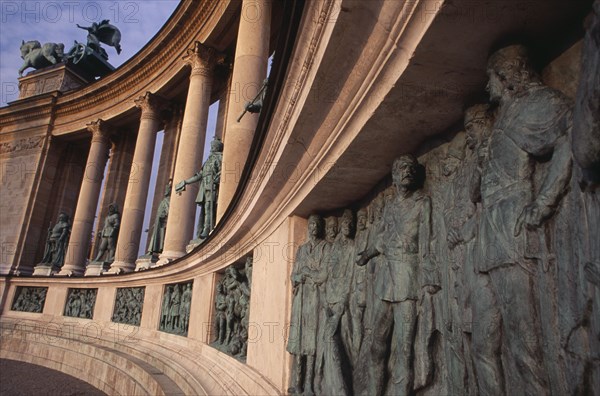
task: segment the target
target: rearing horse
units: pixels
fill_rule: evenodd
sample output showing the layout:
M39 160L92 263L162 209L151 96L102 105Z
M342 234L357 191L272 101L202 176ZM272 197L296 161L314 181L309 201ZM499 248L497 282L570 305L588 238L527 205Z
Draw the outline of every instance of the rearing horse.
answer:
M29 67L32 67L37 70L42 68L62 62L64 55L64 44L60 43L45 43L42 47L39 41L35 40L26 42L22 41L20 48L21 53L21 57L24 61L23 65L19 70L19 76L23 76L23 71Z

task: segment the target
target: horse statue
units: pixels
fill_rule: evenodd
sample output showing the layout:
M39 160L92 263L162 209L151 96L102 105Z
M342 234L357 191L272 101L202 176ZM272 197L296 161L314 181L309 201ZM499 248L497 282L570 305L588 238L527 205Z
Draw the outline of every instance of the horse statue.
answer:
M24 61L23 65L19 70L19 76L22 77L24 69L31 67L37 70L63 61L64 53L64 44L60 43L46 43L42 46L39 41L34 40L27 42L23 41L20 47L21 57Z

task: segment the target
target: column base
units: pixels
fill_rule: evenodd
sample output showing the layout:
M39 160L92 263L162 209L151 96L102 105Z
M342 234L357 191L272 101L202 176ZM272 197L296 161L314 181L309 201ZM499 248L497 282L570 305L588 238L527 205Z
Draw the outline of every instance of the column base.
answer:
M29 276L33 274L33 270L29 268L17 268L10 271L10 274L16 276Z
M135 268L135 265L133 264L122 261L114 261L110 266L109 270L104 273L107 274L115 274L115 275L132 272Z
M66 277L80 276L84 275L84 270L81 268L71 266L69 267L63 266L60 271L55 275L60 276L68 276Z
M148 269L150 269L152 265L156 263L158 260L158 255L152 254L149 254L141 256L136 260L136 266L134 271L136 272L141 271Z
M185 252L173 251L164 251L159 257L159 259L156 264L152 265L151 269L152 268L159 267L169 263L185 255L186 254Z
M84 275L87 276L99 276L106 272L110 267L111 262L106 262L92 261L87 265L86 270Z
M42 263L35 266L32 276L52 276L57 274L60 272L61 268L50 265L44 264L46 263Z

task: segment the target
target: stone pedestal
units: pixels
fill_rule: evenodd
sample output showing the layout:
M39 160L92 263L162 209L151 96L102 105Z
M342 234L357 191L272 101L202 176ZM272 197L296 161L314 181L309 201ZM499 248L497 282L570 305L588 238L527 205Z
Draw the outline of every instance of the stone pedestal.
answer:
M49 265L43 264L38 264L34 269L32 276L52 276L60 272L60 268Z
M194 239L190 241L190 242L186 247L186 253L190 253L191 251L202 243L203 243L205 239L199 238L198 239Z
M30 72L27 76L19 78L19 99L23 99L34 96L54 91L65 92L78 88L91 82L85 78L69 65L61 63L50 67Z
M90 262L86 267L84 276L97 276L101 275L106 272L110 269L110 264L112 263L106 262L99 262L93 261L95 262Z
M149 269L154 266L154 264L158 261L158 257L154 255L145 255L138 258L135 263L135 270L136 272L141 271L148 269Z

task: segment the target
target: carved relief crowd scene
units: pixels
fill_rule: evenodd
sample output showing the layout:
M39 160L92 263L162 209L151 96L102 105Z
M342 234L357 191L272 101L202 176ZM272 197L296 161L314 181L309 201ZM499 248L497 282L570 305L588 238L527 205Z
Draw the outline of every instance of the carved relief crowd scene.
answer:
M170 285L166 285L163 297L160 323L158 328L163 331L180 335L187 335L188 330L192 295L192 282Z
M12 310L15 311L38 313L42 313L44 306L48 289L47 287L27 287L18 287L13 300Z
M222 351L238 358L244 360L246 356L248 340L249 314L252 277L252 269L253 261L251 257L247 257L245 264L244 269L239 269L234 265L228 266L223 276L216 284L214 329L215 338L211 345Z
M143 306L144 301L145 287L132 287L130 288L118 288L116 293L115 302L112 318L113 322L138 326L140 325Z
M441 142L421 148L419 158L410 154L400 156L391 165L391 182L384 183L356 207L334 211L325 219L316 214L309 216L307 240L297 251L291 278L293 289L291 321L287 350L294 357L288 394L351 395L475 394L490 395L520 394L535 395L585 394L598 371L600 321L596 287L600 287L599 201L597 191L599 176L597 160L582 170L572 143L574 128L584 131L581 137L591 143L577 145L586 149L600 142L598 123L588 122L600 114L598 83L592 93L579 91L599 112L578 118L572 98L544 84L523 45L511 45L493 52L487 64L489 102L470 106L464 113L464 131L445 134ZM598 50L596 46L594 77L580 77L598 80ZM584 90L594 89L594 84L586 84Z
M98 289L69 289L64 311L64 316L92 319Z

